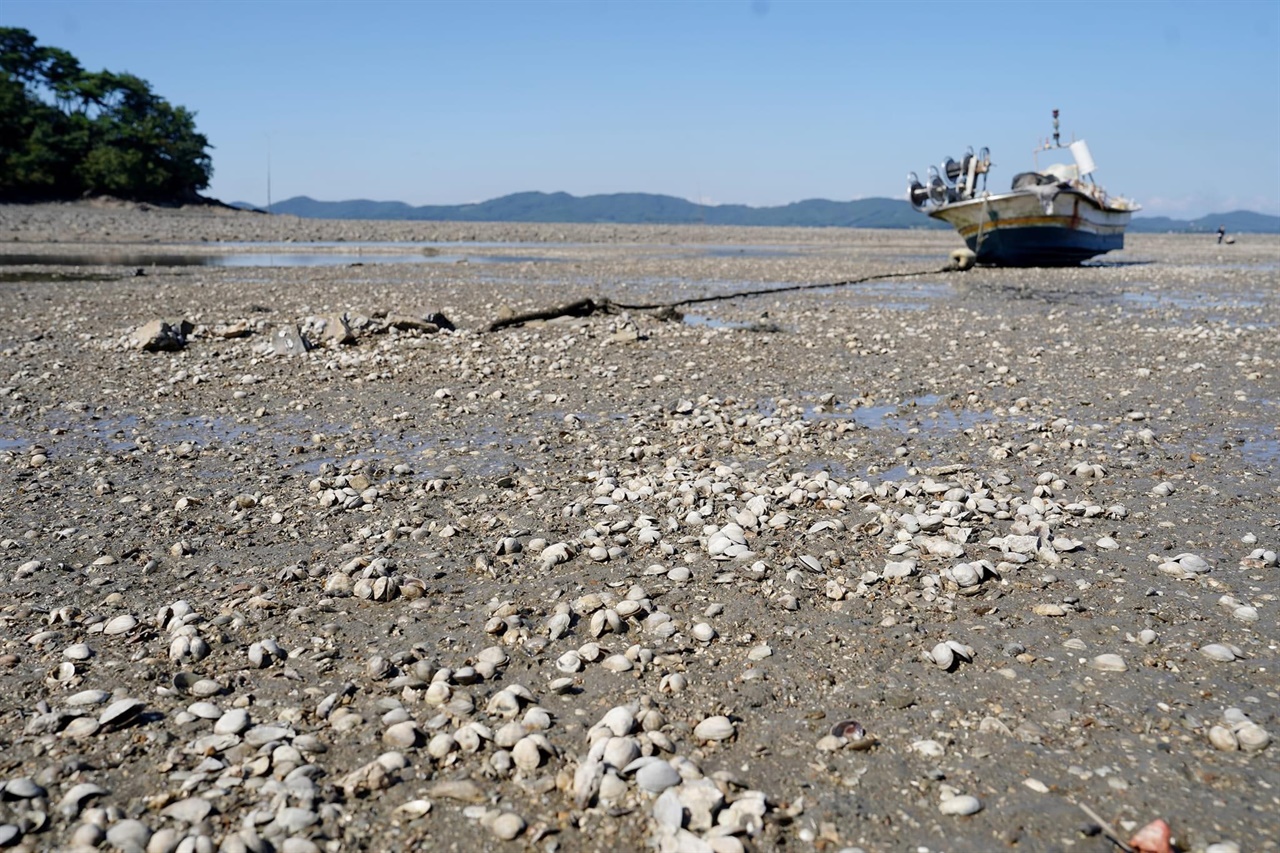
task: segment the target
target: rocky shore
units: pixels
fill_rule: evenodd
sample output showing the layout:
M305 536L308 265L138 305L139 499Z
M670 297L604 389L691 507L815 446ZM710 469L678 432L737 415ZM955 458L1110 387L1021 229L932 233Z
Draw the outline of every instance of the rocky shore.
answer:
M0 207L0 520L0 849L148 851L528 850L549 851L1108 851L1156 819L1168 822L1178 851L1277 850L1280 543L1280 239L1134 235L1126 250L1084 269L940 271L957 237L928 232L297 220L222 210L79 204ZM679 307L683 316L627 308L482 332L495 319L590 298L630 305L920 270L924 275ZM273 266L282 242L339 257L327 266ZM263 265L196 265L233 252L265 254ZM102 256L98 266L56 264L66 255Z

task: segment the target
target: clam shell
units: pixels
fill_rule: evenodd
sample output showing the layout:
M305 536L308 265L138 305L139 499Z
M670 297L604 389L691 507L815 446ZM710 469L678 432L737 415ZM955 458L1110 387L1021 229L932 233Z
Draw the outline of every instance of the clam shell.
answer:
M1255 752L1265 749L1270 744L1270 735L1263 727L1253 722L1246 722L1235 727L1235 736L1242 751Z
M105 727L121 727L126 725L139 715L145 705L139 700L132 698L124 698L112 703L103 710L98 719L99 724Z
M1221 726L1213 726L1208 733L1208 738L1211 744L1217 749L1221 751L1236 751L1239 747L1239 743L1234 733L1228 728Z
M696 738L708 741L720 741L732 738L736 731L734 724L727 716L717 715L705 719L695 726L693 733Z

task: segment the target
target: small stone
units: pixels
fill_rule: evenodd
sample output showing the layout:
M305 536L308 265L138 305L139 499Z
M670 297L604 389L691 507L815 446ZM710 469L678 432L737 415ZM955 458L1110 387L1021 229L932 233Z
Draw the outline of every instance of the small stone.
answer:
M678 830L682 828L685 818L685 811L675 787L667 789L661 793L655 802L652 811L653 818L659 825L670 830Z
M438 799L450 799L462 802L477 803L485 802L487 798L486 794L476 783L469 780L445 780L435 784L426 792L429 796Z
M162 815L193 825L202 821L212 813L213 805L206 799L199 797L192 797L176 801L167 806L161 811Z
M942 801L939 806L939 810L942 814L964 816L975 814L983 808L981 801L977 797L970 795L959 795Z
M145 848L152 834L152 830L139 820L126 819L118 822L108 828L106 835L108 843L118 848L128 850Z
M521 816L511 812L503 812L492 820L489 824L490 831L499 839L505 841L513 840L523 832L527 826L526 822Z
M297 833L319 821L319 815L308 809L297 807L283 807L276 811L274 824L285 832L292 834Z
M215 723L213 729L215 734L229 734L238 735L247 730L250 724L249 712L245 709L238 708L225 712Z

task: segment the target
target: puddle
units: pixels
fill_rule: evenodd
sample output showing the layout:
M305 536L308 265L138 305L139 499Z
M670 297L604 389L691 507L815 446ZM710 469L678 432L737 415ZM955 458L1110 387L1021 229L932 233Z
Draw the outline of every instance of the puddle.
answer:
M25 284L34 283L83 282L92 281L109 281L119 279L117 275L94 273L70 274L58 272L22 272L0 271L0 284L9 283L21 283Z
M175 244L152 251L113 251L109 249L47 254L25 253L0 253L0 266L229 267L316 267L373 264L464 263L487 264L561 263L565 259L521 253L531 250L594 249L594 244L460 241L427 243L421 242L355 242L333 241L292 242L258 242L230 241L221 243ZM762 258L795 256L796 250L770 246L706 246L694 244L664 247L708 257L739 257ZM41 280L29 274L5 273L16 277L7 280L27 282ZM57 280L76 280L68 276Z
M1244 459L1251 464L1265 470L1275 470L1280 464L1280 440L1272 439L1247 441L1241 448L1241 453Z
M917 429L928 432L960 432L973 427L992 417L989 413L979 411L955 410L946 405L939 395L926 395L894 404L886 404L825 412L818 412L815 407L806 407L805 418L814 421L828 419L852 421L871 430L893 430L901 432Z
M325 465L342 466L356 459L388 466L404 462L413 470L405 479L421 480L447 476L444 469L456 466L468 478L490 479L542 463L541 455L529 449L529 439L492 428L457 436L446 436L383 424L354 428L349 424L329 423L298 416L264 422L236 420L232 415L199 416L145 420L133 415L96 415L63 411L38 428L39 435L57 434L42 442L55 458L73 455L134 454L141 444L150 450L190 443L197 452L176 462L204 482L229 482L245 476L227 457L262 458L274 472L309 478L317 476ZM23 452L34 441L0 436L0 450ZM563 418L547 414L545 427L552 430ZM325 437L318 445L310 440L316 433Z
M891 310L925 310L932 301L949 298L954 295L954 289L946 283L887 281L862 285L856 289L858 293L871 295L876 307Z
M899 482L912 478L907 464L902 464L886 470L874 470L876 466L870 466L864 470L863 479L871 483L884 482Z
M1149 308L1171 307L1183 310L1232 309L1261 308L1264 303L1261 295L1238 294L1218 296L1212 293L1202 293L1188 296L1146 291L1141 292L1127 291L1120 295L1119 301L1126 304Z

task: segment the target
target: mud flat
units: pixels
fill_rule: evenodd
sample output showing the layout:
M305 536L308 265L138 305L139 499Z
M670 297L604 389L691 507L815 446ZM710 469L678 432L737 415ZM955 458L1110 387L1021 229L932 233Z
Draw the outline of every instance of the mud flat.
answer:
M633 309L480 332L494 318L589 298L644 305L725 292L940 268L957 237L925 232L303 221L221 211L54 204L1 209L0 274L0 845L21 849L186 851L437 850L1113 850L1109 840L1163 817L1182 851L1275 850L1278 791L1280 468L1280 239L1247 235L1221 248L1209 237L1134 235L1127 250L1083 269L949 272L686 307L682 320ZM345 259L321 266L273 266L281 242ZM264 265L209 266L178 259L255 252ZM102 253L165 263L68 265L58 259ZM142 350L142 326L164 320L172 349ZM405 263L366 263L374 254L406 254Z

